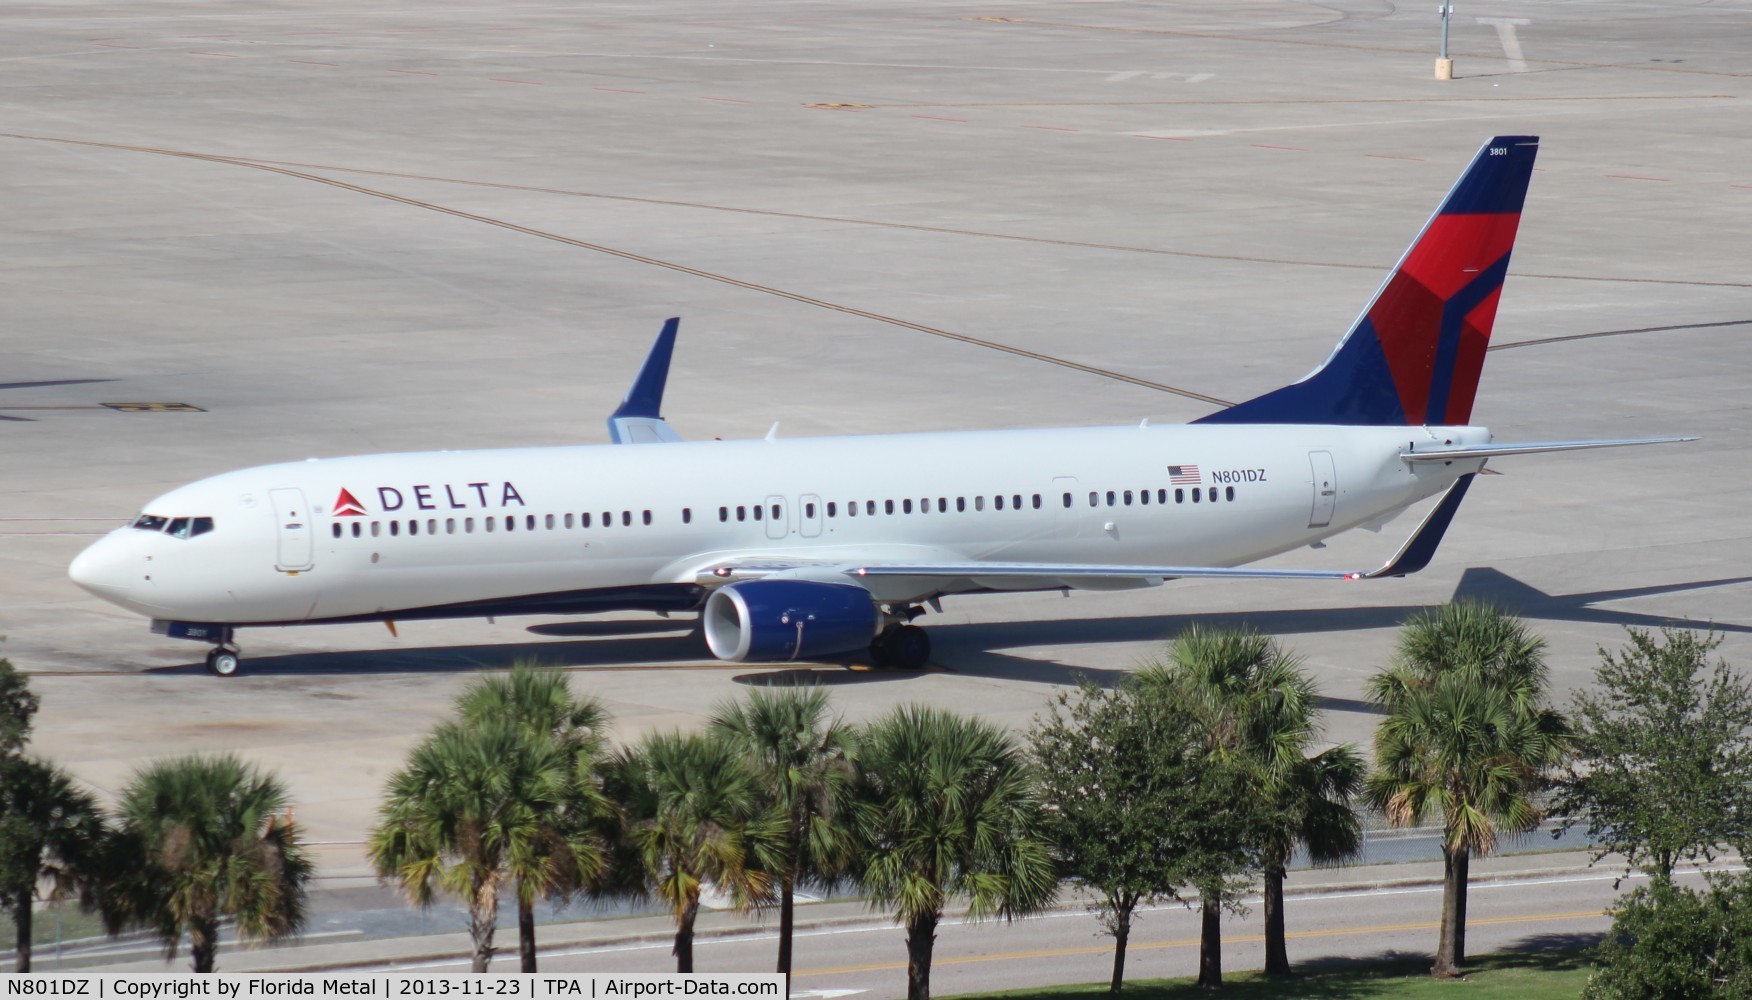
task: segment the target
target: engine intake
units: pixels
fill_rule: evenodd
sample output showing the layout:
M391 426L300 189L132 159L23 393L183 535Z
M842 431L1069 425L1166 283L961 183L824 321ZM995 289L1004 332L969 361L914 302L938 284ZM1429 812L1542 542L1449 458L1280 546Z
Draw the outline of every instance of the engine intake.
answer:
M710 651L720 659L736 662L771 662L804 659L863 649L876 634L879 617L869 592L858 586L791 580L756 580L727 585L712 593L703 612L704 632Z

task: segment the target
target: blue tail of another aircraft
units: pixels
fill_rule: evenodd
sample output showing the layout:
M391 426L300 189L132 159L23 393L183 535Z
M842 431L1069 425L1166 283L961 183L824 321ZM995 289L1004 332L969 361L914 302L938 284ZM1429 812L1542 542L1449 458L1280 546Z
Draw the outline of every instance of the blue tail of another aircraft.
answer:
M1534 136L1497 136L1483 146L1349 332L1321 367L1300 381L1200 419L1196 423L1396 425L1455 425L1468 423L1538 146Z

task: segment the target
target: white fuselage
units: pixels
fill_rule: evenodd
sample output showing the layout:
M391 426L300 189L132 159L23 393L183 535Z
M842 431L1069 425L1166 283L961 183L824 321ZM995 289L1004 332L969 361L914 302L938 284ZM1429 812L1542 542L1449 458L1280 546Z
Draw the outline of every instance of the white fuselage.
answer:
M313 460L229 472L170 491L143 509L181 531L128 527L114 531L82 554L70 570L76 582L114 603L160 620L222 624L285 624L355 618L439 617L665 606L696 603L713 581L701 574L729 562L771 559L828 565L865 562L1010 562L1238 566L1383 518L1479 469L1480 460L1410 465L1399 457L1408 444L1483 444L1491 439L1485 428L1169 425L392 454ZM992 587L975 580L886 579L868 584L875 600L901 602ZM598 594L601 607L533 600L563 594Z

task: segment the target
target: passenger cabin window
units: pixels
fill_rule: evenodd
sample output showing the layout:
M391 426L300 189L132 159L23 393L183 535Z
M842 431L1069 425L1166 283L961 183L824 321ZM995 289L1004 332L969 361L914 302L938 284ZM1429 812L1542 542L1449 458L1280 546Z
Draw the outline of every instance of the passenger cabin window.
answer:
M1235 497L1235 491L1233 486L1227 486L1224 491L1226 501L1233 501Z
M389 522L389 532L391 536L398 536L400 532L399 526L400 522L393 520Z
M816 504L813 502L809 502L805 504L804 512L806 518L814 518L816 515Z
M381 523L374 520L371 524L371 533L372 537L380 537L381 531Z
M574 515L569 512L563 515L563 524L565 529L570 529L574 527Z
M527 516L526 521L526 528L529 530L535 530L537 526L536 517L532 514Z
M622 511L622 526L630 526L632 522L632 516L631 511Z
M1157 504L1167 504L1167 491L1164 487L1157 490Z
M873 517L876 513L876 501L870 500L866 502L866 514Z
M417 535L419 534L420 523L416 520L410 520L408 523L408 531L410 536Z
M642 510L642 523L647 526L651 525L653 519L651 510Z
M504 516L504 528L507 532L516 530L516 518L513 516Z
M1071 493L1067 492L1063 494L1063 506L1067 509L1071 508L1073 503L1073 498Z
M911 514L913 505L911 498L905 498L902 502L903 512L907 514Z
M753 505L753 518L757 521L762 521L764 514L764 505L760 505Z
M475 528L475 522L473 517L466 517L464 520L464 529L465 533L473 533Z
M997 510L1003 510L1005 506L1005 499L1003 495L998 495L994 497L994 508Z
M354 521L351 526L351 533L352 537L357 538L361 537L362 532L360 522Z
M682 508L682 521L685 525L691 523L691 508Z
M720 522L728 522L728 507L721 506L718 511Z
M1099 498L1099 493L1092 491L1089 494L1089 506L1092 507L1098 506Z
M736 518L738 522L746 521L746 506L742 505L738 505L736 508Z
M779 520L783 517L781 505L773 504L770 508L770 518L774 520Z
M948 509L948 500L944 497L939 497L937 501L937 508L939 513L946 513Z
M580 527L587 528L591 527L592 521L592 515L588 512L580 513Z
M343 527L338 523L334 523L332 526L332 531L333 537L338 538L342 537Z
M893 499L884 500L884 512L889 515L893 514L895 510L895 505Z
M546 514L544 522L546 529L551 530L555 528L556 522L555 516L552 514Z
M1216 502L1218 498L1218 492L1217 487L1213 486L1208 488L1208 498L1210 502Z
M1176 488L1174 491L1175 503L1184 503L1184 490L1181 488Z
M983 496L976 496L974 499L974 507L975 511L983 511L985 499Z
M835 517L837 513L837 506L836 502L830 501L826 505L826 513L829 518Z

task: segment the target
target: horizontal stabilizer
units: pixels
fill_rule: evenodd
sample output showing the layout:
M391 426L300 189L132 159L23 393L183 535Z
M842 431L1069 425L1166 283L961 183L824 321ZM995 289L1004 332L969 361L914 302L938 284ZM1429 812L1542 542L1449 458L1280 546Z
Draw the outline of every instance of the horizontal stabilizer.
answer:
M663 326L622 403L607 421L612 442L616 444L634 444L676 442L683 440L659 415L680 318L670 318Z
M1664 437L1666 438L1512 443L1454 447L1439 446L1420 450L1415 449L1403 451L1400 457L1407 462L1431 462L1519 455L1686 442L1697 441L1698 437Z
M1460 477L1388 563L1373 571L1304 570L1245 567L1153 566L1098 564L1010 563L948 563L872 564L847 568L843 572L853 577L912 577L969 579L991 581L1040 581L1040 586L1074 586L1077 580L1131 581L1152 585L1172 578L1219 578L1328 580L1356 580L1408 575L1422 570L1430 563L1474 476L1469 474ZM735 570L720 573L731 576Z

